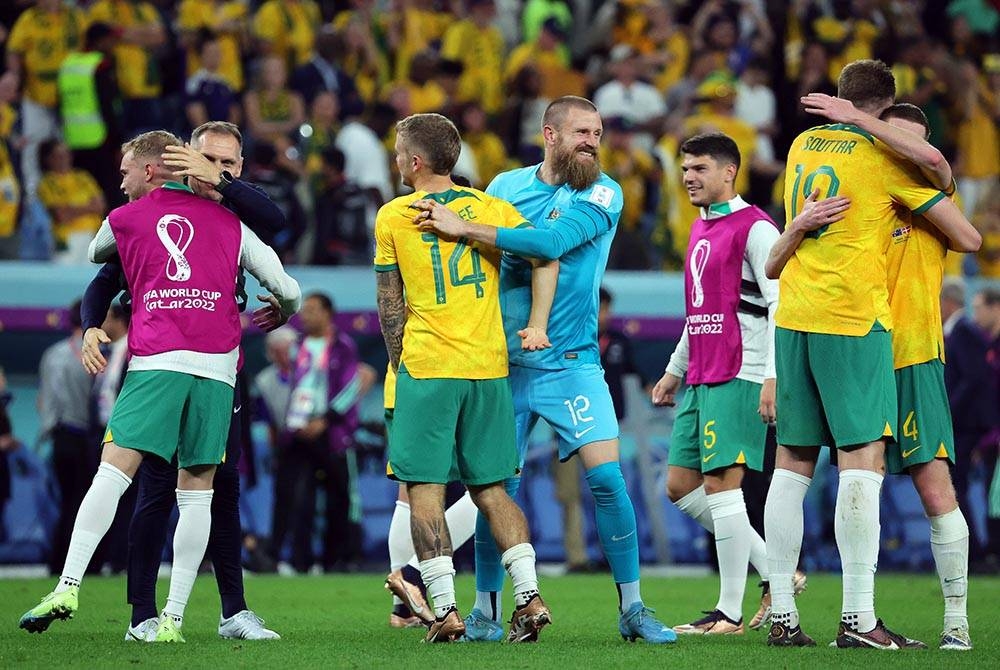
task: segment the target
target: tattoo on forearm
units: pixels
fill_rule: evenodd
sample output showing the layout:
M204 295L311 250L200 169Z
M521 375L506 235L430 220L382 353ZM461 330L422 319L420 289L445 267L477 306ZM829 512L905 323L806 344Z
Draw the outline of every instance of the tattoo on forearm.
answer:
M411 533L417 558L422 561L431 559L440 556L449 556L453 554L452 544L447 524L444 518L426 520L411 516Z
M407 310L404 298L402 277L398 269L393 271L377 273L377 302L379 318L382 332L391 364L394 370L398 369L402 352L403 333L407 315Z

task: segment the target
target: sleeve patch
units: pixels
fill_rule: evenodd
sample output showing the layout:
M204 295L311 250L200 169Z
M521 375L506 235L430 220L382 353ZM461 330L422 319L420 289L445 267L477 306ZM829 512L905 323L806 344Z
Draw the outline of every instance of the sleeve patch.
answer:
M598 205L606 209L609 209L612 203L614 195L614 191L608 187L600 185L595 185L592 189L588 197L588 201Z

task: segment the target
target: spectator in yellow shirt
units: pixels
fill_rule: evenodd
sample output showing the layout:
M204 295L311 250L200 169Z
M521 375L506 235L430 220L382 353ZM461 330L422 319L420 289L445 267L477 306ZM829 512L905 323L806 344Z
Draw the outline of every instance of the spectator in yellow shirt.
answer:
M708 132L721 132L733 139L739 148L744 164L750 169L743 169L738 172L735 184L736 193L749 194L751 171L764 177L772 178L783 169L783 165L774 160L761 157L757 151L757 132L751 125L735 117L735 84L727 74L715 73L707 78L697 89L698 98L704 102L695 113L684 120L684 133L685 137Z
M235 93L241 93L245 86L242 62L242 51L249 26L247 4L239 0L182 0L179 6L177 24L182 42L187 48L187 73L189 77L203 67L199 57L197 36L200 29L208 29L218 37L221 54L218 73Z
M11 72L6 72L0 79L0 259L14 258L16 254L13 236L16 227L20 198L20 186L15 169L10 157L9 144L14 124L18 117L12 103L16 100L18 85L16 76Z
M118 29L121 35L114 49L117 78L123 104L123 123L125 136L130 137L149 130L159 129L164 126L163 111L159 96L163 93L160 69L156 54L157 49L166 44L167 35L159 14L152 4L144 0L98 0L90 7L89 18L90 22L102 22Z
M957 166L957 186L966 210L970 216L976 212L978 203L988 191L1000 181L1000 132L997 127L1000 122L1000 55L994 55L985 62L987 73L983 78L972 62L966 62L962 70L963 83L959 103L961 119L958 125L956 141L959 158Z
M284 61L275 55L263 59L258 77L259 84L244 94L244 106L247 128L252 138L257 142L273 145L277 154L276 160L279 167L301 174L302 166L299 162L289 157L287 151L292 145L292 137L305 120L305 106L301 96L287 87L288 75Z
M576 95L583 96L586 92L586 83L583 77L571 68L569 53L565 45L567 34L555 19L548 19L543 24L538 36L534 41L522 43L510 53L504 73L504 82L511 82L522 68L529 64L538 70L541 77L541 97L553 99L566 95Z
M39 152L44 173L38 188L38 198L48 210L52 218L54 236L61 259L70 262L87 263L87 250L89 243L100 227L105 213L105 199L97 183L89 173L73 167L71 152L65 144L57 140L48 140L41 145Z
M306 63L312 55L316 32L322 22L319 6L312 0L267 0L259 8L253 19L252 31L263 54L277 57L283 60L288 71L299 65Z
M57 112L57 75L62 61L69 52L82 49L86 19L82 11L61 0L38 0L37 5L24 10L12 27L7 44L7 68L24 84L21 105L22 134L26 142L22 155L22 169L25 191L34 193L40 178L38 147L42 141L56 136L60 130Z
M334 24L343 40L344 50L341 61L341 66L346 74L353 79L359 94L366 105L371 105L376 101L381 90L389 80L389 61L387 55L379 47L371 24L364 21L362 14L343 12L337 17L346 16L342 23L335 20Z
M498 135L490 130L488 116L478 102L468 102L461 108L458 120L462 138L472 151L479 183L472 183L473 187L483 190L493 179L498 174L510 168L509 160L503 142Z
M618 230L609 261L609 266L618 269L646 270L650 268L649 247L644 221L650 201L650 188L657 188L659 176L656 163L650 154L636 143L633 124L624 117L617 116L604 119L606 139L600 146L599 155L602 170L621 186L624 203Z
M387 92L385 99L402 113L406 108L409 114L441 111L449 101L445 92L436 79L438 59L433 51L428 50L414 55L406 79L397 81ZM397 102L402 99L409 101L404 105Z
M394 0L390 6L390 11L384 15L388 51L394 54L393 79L400 81L406 80L409 74L409 69L416 54L433 47L443 36L446 30L456 19L450 11L438 11L435 5L435 0Z
M505 46L503 35L495 24L496 8L493 0L468 0L468 17L450 26L444 35L441 52L443 58L459 61L463 64L463 73L459 83L459 102L477 101L487 113L492 115L499 111L503 98L502 75Z

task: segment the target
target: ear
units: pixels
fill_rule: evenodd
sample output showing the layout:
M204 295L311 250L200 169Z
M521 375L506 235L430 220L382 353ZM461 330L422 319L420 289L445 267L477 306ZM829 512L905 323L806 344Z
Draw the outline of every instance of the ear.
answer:
M543 137L546 144L555 144L557 132L553 127L549 125L545 125L543 128Z
M738 169L735 164L729 163L726 168L727 183L735 182L736 176L738 172Z
M149 182L152 181L156 175L156 166L150 163L146 163L144 167L145 182Z

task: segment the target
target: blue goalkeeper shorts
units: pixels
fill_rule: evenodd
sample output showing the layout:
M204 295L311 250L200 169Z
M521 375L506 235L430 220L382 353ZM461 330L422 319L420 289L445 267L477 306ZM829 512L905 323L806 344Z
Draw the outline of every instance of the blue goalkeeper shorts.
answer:
M619 435L619 427L612 399L601 367L594 364L559 370L543 370L511 365L509 375L514 403L516 439L522 467L526 456L529 436L539 418L544 419L558 435L560 461L566 461L584 445L598 441L616 439Z

